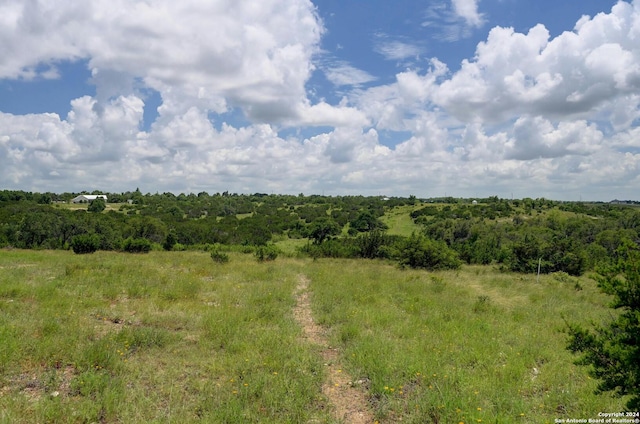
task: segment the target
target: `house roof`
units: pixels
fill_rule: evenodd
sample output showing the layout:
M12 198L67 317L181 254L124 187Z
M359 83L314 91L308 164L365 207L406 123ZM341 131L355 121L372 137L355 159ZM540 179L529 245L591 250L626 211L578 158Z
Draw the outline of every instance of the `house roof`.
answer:
M94 200L98 198L103 198L101 199L107 200L107 196L105 195L87 195L83 194L78 196L71 200L73 201L86 200L90 200L88 201Z

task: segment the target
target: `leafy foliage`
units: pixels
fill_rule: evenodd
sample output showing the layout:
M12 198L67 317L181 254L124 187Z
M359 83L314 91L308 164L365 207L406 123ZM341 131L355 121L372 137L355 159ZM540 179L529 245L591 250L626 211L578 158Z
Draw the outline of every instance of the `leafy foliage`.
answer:
M393 244L394 238L387 236L382 230L375 230L368 233L361 234L356 240L356 245L358 249L358 256L360 257L373 259L376 258L388 258L391 256L390 247Z
M75 193L34 193L18 191L0 191L0 245L31 249L67 249L74 237L83 234L95 234L100 238L98 250L122 250L126 239L144 239L167 250L192 249L211 244L240 245L252 248L288 238L307 238L314 242L301 248L302 253L316 257L393 258L402 238L386 234L382 218L397 213L396 207L403 207L426 238L443 243L467 264L496 264L506 271L536 273L539 262L543 273L564 272L575 277L617 260L617 250L623 240L640 241L640 212L633 205L589 204L578 202L556 202L545 199L506 200L495 197L474 200L446 197L427 200L354 196L283 195L218 193L178 194L144 194L137 189L131 192L105 193L112 202L121 203L118 209L96 214L61 204L75 198Z
M274 261L278 256L280 252L278 248L272 244L261 246L257 247L255 254L256 258L259 262Z
M620 311L619 315L606 326L596 326L593 330L585 329L578 325L570 324L568 329L570 338L568 348L571 352L583 354L578 364L591 365L590 374L601 381L598 386L598 392L611 392L620 396L631 395L626 407L637 412L640 408L640 251L636 245L628 243L620 247L619 252L621 257L617 264L600 270L597 278L598 284L602 291L613 296L612 307Z
M324 241L328 239L332 236L339 234L340 229L336 222L332 219L328 217L324 216L316 219L310 226L308 234L309 238L313 239L315 244L320 244Z
M350 230L355 234L364 232L368 232L376 230L384 230L388 227L378 219L371 210L366 210L361 212L360 212L356 219L349 222Z
M167 235L163 243L163 249L167 251L171 251L176 244L177 243L177 239L176 235L174 231L170 231Z
M129 237L124 241L123 246L123 251L131 253L149 253L152 247L152 243L148 240L143 238L133 238Z
M211 251L210 256L213 261L220 264L228 263L229 261L229 255L221 251L217 248L216 248Z
M300 248L301 252L314 258L318 258L322 257L327 258L353 258L358 257L358 252L357 248L354 244L354 239L330 239L320 244L316 243L310 243Z
M96 198L90 203L87 209L88 212L96 213L100 213L106 209L106 205L105 201L101 198Z
M79 254L84 254L93 253L98 250L100 245L100 241L99 237L95 234L82 234L74 237L71 241L71 246L74 253Z
M418 235L414 233L408 238L400 242L395 256L401 265L413 268L422 268L431 270L446 269L456 269L460 267L461 263L456 252L446 246L445 242L429 239L422 235Z

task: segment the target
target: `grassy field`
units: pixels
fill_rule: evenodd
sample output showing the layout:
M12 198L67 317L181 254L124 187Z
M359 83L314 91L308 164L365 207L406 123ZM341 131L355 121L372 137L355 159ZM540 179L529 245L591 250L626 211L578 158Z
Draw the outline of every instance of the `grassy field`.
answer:
M88 203L76 203L66 202L64 203L54 203L53 206L55 208L64 209L73 211L80 210L87 210L89 205ZM129 204L127 203L106 203L105 212L114 211L118 212L122 206Z
M594 419L599 412L622 411L623 400L592 394L596 384L565 349L564 317L570 321L600 321L609 317L608 301L588 278L575 279L562 275L536 277L501 273L490 267L465 267L459 271L433 273L399 269L383 262L359 260L317 260L279 257L275 262L258 263L254 256L231 252L229 264L215 264L205 252L154 252L144 255L104 252L82 256L63 251L0 250L0 423L66 422L181 423L195 422L336 423L330 403L320 390L328 374L318 347L307 342L293 315L300 276L307 278L314 320L326 328L332 345L339 348L340 365L366 389L371 411L379 423L404 421L410 423L550 423L559 418Z
M402 206L396 207L388 211L381 219L389 228L388 234L394 235L409 236L414 232L420 232L421 226L415 224L410 214L410 213L425 206L422 205L408 205L406 206Z

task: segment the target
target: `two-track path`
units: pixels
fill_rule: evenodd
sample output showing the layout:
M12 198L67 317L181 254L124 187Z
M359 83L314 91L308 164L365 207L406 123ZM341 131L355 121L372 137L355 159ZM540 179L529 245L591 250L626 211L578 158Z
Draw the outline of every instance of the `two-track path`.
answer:
M309 279L304 275L300 275L296 292L297 303L294 309L295 318L304 331L304 336L310 343L320 346L322 356L328 370L328 379L323 383L322 392L328 399L334 407L335 418L349 424L369 424L374 422L373 416L369 408L365 393L354 381L352 377L340 367L338 349L330 347L323 328L316 324L312 316L308 289Z

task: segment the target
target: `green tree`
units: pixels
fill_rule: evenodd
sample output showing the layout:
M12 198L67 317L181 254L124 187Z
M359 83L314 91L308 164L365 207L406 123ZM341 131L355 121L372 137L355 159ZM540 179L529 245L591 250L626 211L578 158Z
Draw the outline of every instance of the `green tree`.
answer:
M131 227L128 234L125 235L135 238L145 238L152 242L163 243L166 237L167 230L166 224L158 218L152 216L148 216L135 216L128 221Z
M378 229L387 229L388 227L382 222L370 211L366 210L361 212L355 219L349 222L350 228L356 232L367 232L372 231Z
M358 251L359 256L366 258L383 258L389 256L389 247L393 238L388 236L379 230L375 230L368 233L364 233L358 236L355 241Z
M422 268L431 270L446 269L457 269L461 266L461 262L456 252L448 247L445 242L430 239L422 235L413 234L399 243L395 257L402 266L408 266L412 268Z
M599 381L597 392L611 392L619 396L631 395L626 407L633 411L640 411L640 251L636 244L626 243L619 248L620 258L616 264L599 270L597 280L600 289L613 297L612 307L621 313L606 326L597 326L592 329L585 329L578 325L568 324L569 340L568 350L582 355L577 364L591 366L589 373Z
M312 222L309 228L308 234L309 238L313 239L315 244L320 244L331 236L336 235L340 233L340 229L337 223L333 220L326 216L318 218Z
M60 240L61 218L59 214L49 209L34 209L19 211L23 216L18 228L18 246L26 248L54 248L59 247Z
M167 251L171 251L176 243L178 242L177 237L174 230L170 230L167 235L163 243L163 249Z
M90 202L87 211L95 213L99 213L105 210L106 209L106 205L105 201L101 198L97 198Z
M241 244L261 246L266 244L272 239L272 233L264 216L257 216L255 217L250 217L239 220L236 231L236 235Z

